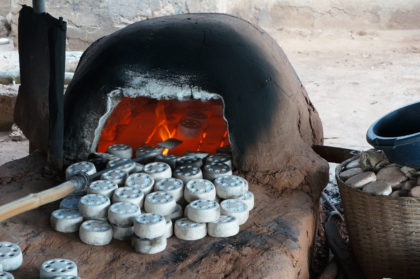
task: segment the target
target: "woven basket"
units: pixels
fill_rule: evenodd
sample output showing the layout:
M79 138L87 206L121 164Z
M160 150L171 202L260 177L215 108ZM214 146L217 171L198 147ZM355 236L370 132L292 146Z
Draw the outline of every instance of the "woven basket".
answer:
M363 272L367 278L420 278L420 199L408 197L401 197L377 196L369 194L348 186L339 178L339 174L346 164L356 158L352 158L344 162L336 168L336 176L343 205L346 222L352 250Z

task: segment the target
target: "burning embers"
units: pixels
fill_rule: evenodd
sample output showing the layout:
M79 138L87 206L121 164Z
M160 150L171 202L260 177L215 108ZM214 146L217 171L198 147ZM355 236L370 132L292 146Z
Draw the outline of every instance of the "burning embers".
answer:
M215 153L217 149L224 147L229 146L229 140L226 123L223 117L223 103L218 100L210 100L205 102L198 100L188 100L184 101L172 100L159 100L143 97L131 98L127 97L123 97L121 101L110 116L102 132L97 148L97 152L105 152L110 145L118 143L125 143L130 145L134 149L144 145L154 145L167 139L172 138L176 138L182 140L183 144L171 150L171 153L181 155L188 151L201 151L211 153ZM168 150L164 150L165 155Z

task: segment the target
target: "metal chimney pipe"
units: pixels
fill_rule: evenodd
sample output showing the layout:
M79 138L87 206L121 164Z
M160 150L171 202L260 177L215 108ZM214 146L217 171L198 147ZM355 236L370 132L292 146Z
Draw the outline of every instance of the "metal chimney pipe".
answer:
M40 13L45 13L45 0L32 0L32 1L34 12L39 14Z

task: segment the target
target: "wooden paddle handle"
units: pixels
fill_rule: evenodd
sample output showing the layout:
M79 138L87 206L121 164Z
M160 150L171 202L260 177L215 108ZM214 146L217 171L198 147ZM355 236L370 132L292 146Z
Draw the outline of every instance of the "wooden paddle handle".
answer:
M71 179L59 185L49 189L40 192L35 194L30 194L24 197L6 204L0 206L0 222L12 217L39 207L48 203L61 199L74 192L76 188L74 183Z

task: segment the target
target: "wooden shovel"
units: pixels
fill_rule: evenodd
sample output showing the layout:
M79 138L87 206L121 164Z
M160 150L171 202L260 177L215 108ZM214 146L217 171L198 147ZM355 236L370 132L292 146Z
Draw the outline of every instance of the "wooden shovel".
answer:
M85 190L89 183L91 181L99 177L105 172L123 165L127 164L127 161L101 171L89 176L82 174L77 174L71 177L68 181L49 189L37 193L33 193L19 199L0 206L0 222L20 214L37 208L43 205L56 201L65 197L72 193ZM134 162L139 162L160 155L162 150L158 149L145 152L131 161ZM169 149L171 149L183 142L175 139L169 139L157 145Z

